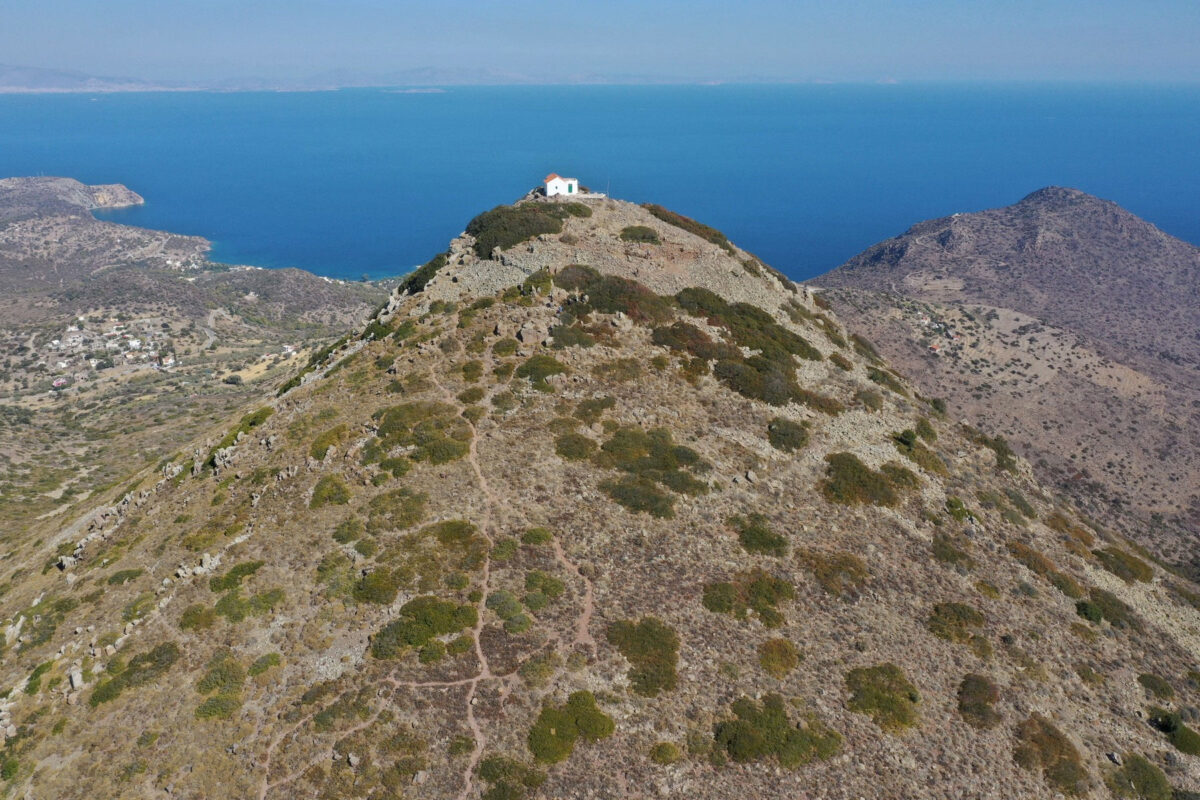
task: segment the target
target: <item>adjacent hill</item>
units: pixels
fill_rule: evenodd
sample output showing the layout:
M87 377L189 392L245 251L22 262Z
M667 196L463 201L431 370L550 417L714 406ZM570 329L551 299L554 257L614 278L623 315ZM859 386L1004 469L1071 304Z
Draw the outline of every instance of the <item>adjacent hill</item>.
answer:
M398 290L381 313L286 381L71 524L45 522L9 537L2 610L8 620L0 724L7 726L1 773L11 796L547 798L622 797L942 797L1156 796L1200 788L1192 719L1200 690L1200 589L1156 565L1098 519L1089 521L1045 490L1003 443L947 418L814 300L709 228L664 210L604 199L572 204L532 199L488 212Z
M945 397L956 414L1012 441L1014 447L1037 465L1040 477L1068 492L1098 515L1111 515L1142 542L1184 565L1193 561L1192 538L1200 529L1200 310L1200 249L1172 237L1107 201L1073 190L1050 186L1009 207L929 221L872 248L814 282L831 290L823 295L848 322L859 329L924 390Z

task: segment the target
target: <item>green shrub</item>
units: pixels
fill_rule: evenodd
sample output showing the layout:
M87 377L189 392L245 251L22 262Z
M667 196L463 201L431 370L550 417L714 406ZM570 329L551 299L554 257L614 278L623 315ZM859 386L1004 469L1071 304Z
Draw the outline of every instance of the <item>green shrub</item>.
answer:
M937 561L971 570L974 566L974 560L965 550L966 544L965 540L957 539L945 533L937 533L934 537L931 550L933 556Z
M676 302L689 314L706 319L710 325L725 328L738 346L758 351L763 359L776 364L778 369L794 367L792 356L819 362L824 356L800 335L781 325L769 314L758 307L748 303L729 303L714 292L701 288L687 288L676 294Z
M715 613L726 613L743 620L751 610L757 615L765 627L772 628L781 626L785 620L777 607L780 602L794 598L794 587L784 579L773 576L758 568L737 575L732 582L718 582L707 584L704 589L702 602L706 609Z
M211 450L205 460L205 465L211 469L215 468L216 464L215 458L218 451L233 446L237 441L239 436L247 434L264 423L275 411L270 407L263 407L242 417L236 426L225 435Z
M1126 583L1141 582L1148 582L1152 580L1154 575L1152 567L1137 557L1116 547L1092 550L1103 568L1115 575Z
M776 533L771 529L768 518L754 511L746 517L734 516L728 520L728 524L738 532L739 541L746 552L763 554L781 557L785 555L787 550L787 540L785 536Z
M741 353L736 347L719 342L715 342L706 332L686 321L676 321L669 326L661 326L653 329L651 339L655 345L664 346L676 352L686 353L706 361L721 359L740 359Z
M852 334L851 338L855 351L860 355L873 362L881 362L881 357L871 342L864 337L858 334Z
M597 343L595 337L585 331L579 325L557 325L550 329L550 334L553 339L552 346L556 349L563 349L571 347L591 348Z
M585 318L593 311L606 314L625 313L633 322L652 325L668 321L672 316L673 305L670 299L662 297L637 281L610 275L601 275L597 273L595 278L588 277L579 279L585 281L578 290L587 297L586 303L577 303L571 308L578 317ZM563 273L555 280L561 282Z
M612 409L615 405L615 400L611 397L606 396L598 398L591 398L580 400L572 416L588 425L592 425L600 421L605 411Z
M393 449L400 447L413 447L409 457L414 461L427 461L433 464L441 464L466 456L473 434L471 425L459 415L457 408L449 404L426 401L417 401L383 409L374 413L373 417L378 423L376 435L363 450L362 463L367 464L379 462L382 466Z
M447 264L449 254L444 252L436 255L431 260L414 271L404 278L396 289L401 293L416 294L422 292L430 280Z
M567 433L557 437L555 441L556 453L561 457L568 460L585 460L592 457L598 448L595 442L590 438L581 434L573 433Z
M838 597L855 596L860 588L864 585L870 574L863 560L850 552L828 552L806 548L797 552L798 561L812 573L815 579L825 592Z
M351 495L349 488L339 475L326 475L321 478L315 486L309 508L315 509L330 505L343 505L349 502Z
M1077 613L1092 622L1097 623L1102 619L1108 620L1110 624L1117 628L1127 628L1138 632L1143 628L1140 621L1134 614L1134 610L1109 591L1093 587L1089 592L1089 600L1083 600L1076 604Z
M832 502L845 505L868 504L889 507L897 505L900 499L889 480L881 473L873 471L853 454L843 452L826 455L826 477L821 486L822 493Z
M840 369L847 372L852 371L853 365L851 361L841 354L835 352L828 356L830 362Z
M649 756L652 762L656 764L666 766L674 763L678 761L683 757L683 753L678 746L671 742L657 742L650 750Z
M808 425L805 421L799 423L779 417L775 417L767 425L769 443L778 450L785 452L793 452L805 446L809 439Z
M785 701L777 694L767 694L759 704L748 698L742 698L734 702L731 707L735 719L717 723L714 727L714 737L717 747L735 762L744 763L775 757L781 767L790 769L810 762L815 759L828 759L840 749L841 737L814 716L810 716L800 723L793 723L788 719Z
M260 657L253 662L248 670L248 675L254 677L262 674L274 667L279 666L282 662L280 654L273 652Z
M549 392L554 390L546 381L548 377L569 372L568 368L563 364L550 356L539 354L531 357L517 368L515 373L518 378L527 378L537 391Z
M315 459L319 460L324 460L330 448L347 435L348 429L345 424L341 424L320 434L314 441L310 449L310 455Z
M976 674L967 674L961 682L958 691L958 711L967 723L978 729L989 729L995 727L1001 720L999 713L995 711L994 706L999 699L999 691L993 682L984 676Z
M522 534L521 540L523 544L538 546L548 544L553 540L553 535L551 531L542 527L535 527L529 529Z
M654 517L667 519L674 518L674 498L658 489L652 482L643 478L623 477L618 479L603 481L599 486L610 498L630 511L647 513Z
M868 379L902 396L907 397L909 393L892 372L885 369L871 367L867 369L867 375Z
M1015 737L1014 759L1018 765L1027 770L1040 771L1046 781L1054 790L1073 795L1083 795L1087 793L1088 773L1082 765L1078 751L1066 736L1046 718L1035 712L1018 726Z
M1036 519L1038 515L1036 510L1025 498L1020 492L1012 488L1006 488L1004 491L1009 500L1013 505L1022 515L1028 519Z
M396 573L384 568L376 568L361 578L355 585L352 591L352 595L357 602L389 605L395 601L399 588L398 578Z
M174 642L165 642L131 658L125 669L112 678L97 685L89 698L89 704L94 707L117 698L123 691L146 684L162 676L180 658L180 650Z
M654 229L647 226L636 225L625 227L620 234L620 239L624 241L639 243L655 244L656 245L661 244L661 240L658 234Z
M655 617L647 616L637 622L626 620L614 622L607 628L607 638L632 665L628 675L633 690L638 694L652 697L663 691L669 691L675 688L677 681L676 667L680 642L678 636L671 628Z
M801 656L798 650L792 642L783 638L776 638L765 641L759 645L758 652L759 662L764 671L776 679L783 679L798 666Z
M240 691L246 678L246 673L238 661L231 656L225 654L224 658L219 656L211 661L205 674L198 682L196 688L199 693L203 694L222 693L235 693Z
M526 797L528 790L538 788L545 780L545 774L535 769L528 767L513 759L501 756L489 756L480 761L477 772L481 780L491 785L483 794L481 800L522 800ZM463 755L474 750L474 741L467 737L466 744L461 748Z
M1100 607L1094 602L1087 600L1081 600L1076 603L1076 611L1079 616L1095 624L1099 624L1103 619L1103 613Z
M644 204L643 208L660 220L690 233L719 246L732 256L736 252L725 235L718 230L655 204Z
M243 579L256 573L266 562L259 560L257 561L243 562L234 566L223 575L211 578L209 582L210 590L214 592L224 592L240 586Z
M570 756L578 739L594 742L612 735L615 727L612 719L597 708L592 693L585 691L571 693L565 705L548 705L543 707L539 716L528 736L528 746L536 759L545 763L558 763Z
M240 589L233 589L220 598L214 606L215 613L234 623L240 622L251 616L259 616L268 612L283 601L285 595L281 589L276 588L265 592L258 593L248 598L241 598Z
M197 630L210 628L215 624L217 616L215 610L202 604L194 604L187 607L181 615L179 626L181 630Z
M221 694L206 699L195 711L195 717L199 719L229 719L242 705L242 700L239 695Z
M457 395L458 400L465 405L471 405L480 402L484 397L486 393L482 387L475 386L467 389Z
M945 463L934 451L926 447L918 440L919 434L910 428L892 435L893 442L899 452L911 461L930 473L942 475L947 474Z
M1151 708L1149 721L1152 726L1166 735L1170 743L1179 751L1189 755L1200 755L1200 735L1183 722L1178 712L1169 712L1161 708Z
M917 707L920 701L918 692L898 666L889 663L853 669L846 674L845 682L850 695L847 705L850 710L868 715L885 732L897 732L918 723Z
M477 625L478 617L475 607L467 604L462 605L432 596L421 596L406 603L401 608L397 619L383 627L373 638L371 644L371 655L381 659L399 657L412 648L422 647L435 637L454 633Z
M927 627L934 635L946 640L961 643L967 642L972 636L970 629L982 627L986 621L983 615L976 609L966 604L948 602L935 604L927 622Z
M116 572L109 576L106 582L109 585L123 585L132 581L144 574L144 570L139 568L134 569L127 569Z
M938 437L935 429L927 418L923 417L918 420L915 431L919 437L927 442L932 443L936 441Z
M523 203L515 206L499 206L476 217L467 224L466 233L475 237L474 251L481 258L490 258L495 247L505 250L540 235L562 233L563 219L570 214L562 205L547 203Z
M1156 675L1149 673L1143 673L1138 676L1138 682L1157 699L1164 700L1174 697L1175 692L1172 686L1164 679Z
M1139 800L1183 800L1172 788L1163 772L1140 754L1132 753L1125 753L1122 759L1122 766L1107 779L1108 786L1117 797Z
M864 389L859 389L855 395L855 400L871 411L880 411L883 407L883 395L879 392L874 390Z
M492 352L495 357L502 358L510 356L516 353L519 348L519 343L516 339L509 337L498 339L492 346Z
M414 492L405 487L380 494L370 500L367 507L368 517L366 528L367 532L374 534L407 529L419 523L425 516L428 497L425 493Z

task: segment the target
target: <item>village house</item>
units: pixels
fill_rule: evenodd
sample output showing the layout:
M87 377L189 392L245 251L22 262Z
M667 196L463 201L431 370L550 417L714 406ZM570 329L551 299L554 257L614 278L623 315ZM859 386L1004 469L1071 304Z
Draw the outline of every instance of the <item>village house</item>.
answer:
M551 197L559 195L575 195L579 193L579 181L575 178L566 178L551 172L544 180L546 197Z

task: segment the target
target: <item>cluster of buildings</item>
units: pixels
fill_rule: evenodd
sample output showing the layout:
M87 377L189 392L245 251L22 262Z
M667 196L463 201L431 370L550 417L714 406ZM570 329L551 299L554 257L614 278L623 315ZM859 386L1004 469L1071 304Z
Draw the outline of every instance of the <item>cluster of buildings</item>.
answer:
M176 358L167 345L167 335L161 324L150 320L123 322L112 319L98 325L82 317L66 327L62 336L49 341L38 365L57 375L51 383L56 390L66 387L88 370L106 369L123 365L145 368L168 369L176 365Z
M933 319L925 313L920 313L917 317L918 324L925 328L931 335L948 341L944 343L936 341L930 343L928 347L929 351L935 354L939 354L951 344L958 343L962 336L947 323Z

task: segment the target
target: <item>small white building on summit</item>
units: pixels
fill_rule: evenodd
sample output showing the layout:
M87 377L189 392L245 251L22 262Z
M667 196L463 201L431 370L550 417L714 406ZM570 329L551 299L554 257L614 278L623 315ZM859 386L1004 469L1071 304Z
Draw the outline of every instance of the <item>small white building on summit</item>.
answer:
M555 173L551 173L544 180L546 197L551 197L559 195L575 195L579 194L579 181L575 178L569 178L560 176Z

